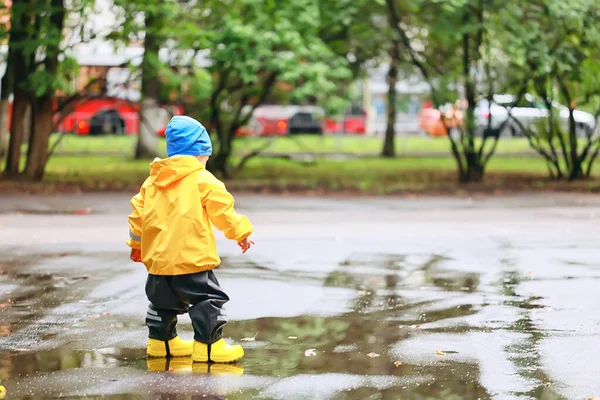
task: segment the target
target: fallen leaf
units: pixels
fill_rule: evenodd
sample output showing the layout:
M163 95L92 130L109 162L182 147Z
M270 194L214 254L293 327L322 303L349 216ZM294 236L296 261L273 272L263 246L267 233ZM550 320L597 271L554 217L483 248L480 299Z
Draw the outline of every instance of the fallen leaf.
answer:
M436 350L436 354L440 356L444 356L447 354L445 353L444 352L440 350Z
M288 339L295 340L298 338L295 336L289 336Z
M366 355L369 356L367 357L374 358L379 357L380 355L376 353L372 352Z
M395 361L394 364L397 368L398 367L403 364L399 361Z
M172 367L169 367L169 372L173 372L176 370Z
M255 337L250 337L242 338L241 341L244 342L254 342L258 334L258 332L253 336Z
M6 396L6 390L4 386L0 386L0 399L4 399Z
M317 354L315 350L317 349L309 349L307 350L306 350L304 354L305 354L306 357L316 356Z

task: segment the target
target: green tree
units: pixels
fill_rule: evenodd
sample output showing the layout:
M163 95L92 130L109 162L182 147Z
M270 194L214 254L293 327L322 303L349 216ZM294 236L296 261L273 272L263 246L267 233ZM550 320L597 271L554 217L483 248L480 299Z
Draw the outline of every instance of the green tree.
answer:
M11 9L11 27L9 32L2 32L5 39L8 34L9 54L6 71L2 84L3 95L6 100L11 92L14 96L10 138L8 150L5 174L10 179L21 178L38 181L42 179L48 158L48 142L53 129L53 103L57 89L69 90L69 79L76 66L73 60L66 55L63 43L65 25L68 14L77 15L76 21L82 21L89 4L87 0L71 1L67 4L61 0L38 0L34 1L14 0ZM21 171L21 149L27 130L29 134L25 169ZM29 109L30 119L25 119Z
M215 152L208 167L227 177L231 170L229 164L237 129L247 124L256 108L273 98L278 93L285 93L290 100L296 102L308 101L325 103L328 109L344 106L344 102L336 95L336 82L347 80L351 76L345 59L334 53L319 37L321 18L318 0L309 0L299 3L288 2L235 0L227 3L218 1L205 3L201 6L182 7L176 34L173 35L174 53L191 60L204 60L205 66L198 62L189 62L187 69L176 74L185 83L183 95L186 99L188 112L206 123L213 138ZM195 86L189 82L190 78L197 81L199 77L209 77L208 90L203 93L194 92ZM188 54L190 48L194 54Z
M550 175L555 178L573 180L584 178L590 175L595 160L600 152L600 136L598 130L598 118L600 114L600 87L598 83L600 76L600 27L597 22L600 18L600 4L593 0L577 0L567 3L554 0L545 0L541 2L525 1L518 7L506 8L507 21L506 50L510 60L510 73L520 81L520 86L531 90L537 94L546 112L536 123L528 124L513 118L512 122L517 129L527 137L532 148L546 160ZM593 113L595 121L585 121L575 118L578 107L585 107ZM564 104L566 108L559 107L558 103Z
M391 26L401 47L410 62L430 86L434 107L439 108L447 103L454 103L455 107L446 114L442 113L442 119L448 130L454 117L459 113L465 116L463 124L456 127L457 135L447 134L452 154L457 163L459 180L463 182L482 181L485 169L495 151L499 135L486 132L482 141L476 141L477 136L485 132L483 128L476 125L475 108L481 93L485 93L488 98L497 89L494 85L498 78L498 67L502 67L500 46L495 37L495 31L501 28L502 23L498 12L505 6L504 2L475 0L421 0L412 2L401 0L378 0L386 5Z

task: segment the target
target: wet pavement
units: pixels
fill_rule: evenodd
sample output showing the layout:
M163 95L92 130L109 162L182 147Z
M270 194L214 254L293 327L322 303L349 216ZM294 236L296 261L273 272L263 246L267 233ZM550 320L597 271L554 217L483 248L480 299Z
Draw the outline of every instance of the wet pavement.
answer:
M427 198L415 199L372 198L344 199L239 196L239 209L249 214L257 227L255 248L242 257L234 243L218 242L225 263L216 273L230 298L225 336L245 346L246 357L234 365L192 364L191 359L145 360L145 268L129 261L126 247L128 196L119 195L59 197L0 197L0 384L7 388L7 399L430 399L588 399L600 395L600 311L599 197L560 195L460 199ZM181 336L192 337L190 319L182 316L179 325ZM304 355L311 348L317 355Z

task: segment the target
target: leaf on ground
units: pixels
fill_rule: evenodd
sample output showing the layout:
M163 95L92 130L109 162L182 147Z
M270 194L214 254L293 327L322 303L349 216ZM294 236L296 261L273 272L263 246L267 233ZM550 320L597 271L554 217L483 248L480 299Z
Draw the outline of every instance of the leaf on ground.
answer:
M317 349L309 349L307 350L306 350L304 354L305 354L306 357L316 356L317 354L315 350Z
M372 352L366 355L369 356L367 357L374 358L379 357L380 355L376 353Z
M446 353L440 350L436 350L436 354L440 356L445 356L446 354Z
M288 336L288 339L295 340L297 339L297 336Z
M173 367L169 367L169 372L175 372L175 369Z
M398 367L402 365L402 362L398 361L395 361L394 364L397 368Z
M255 337L250 337L242 338L241 341L244 342L253 342L255 341L258 334L258 332L253 336Z
M4 386L0 386L0 399L5 399L6 395L6 390Z

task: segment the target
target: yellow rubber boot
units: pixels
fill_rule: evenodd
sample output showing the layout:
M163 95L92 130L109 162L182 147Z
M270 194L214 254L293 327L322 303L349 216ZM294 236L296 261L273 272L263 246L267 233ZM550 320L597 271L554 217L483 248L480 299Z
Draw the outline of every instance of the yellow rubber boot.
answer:
M244 351L242 347L238 345L230 345L223 339L221 339L210 346L210 356L207 344L195 341L193 350L192 359L195 362L206 362L211 361L217 363L229 363L234 362L240 359L244 356Z
M168 343L169 353L168 355L172 357L180 357L192 355L194 345L194 341L185 341L177 336L167 342L149 338L147 348L147 355L150 357L167 357L167 348L166 344Z

